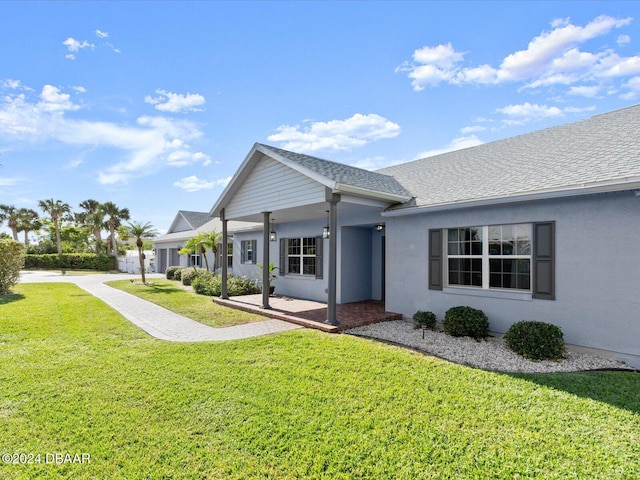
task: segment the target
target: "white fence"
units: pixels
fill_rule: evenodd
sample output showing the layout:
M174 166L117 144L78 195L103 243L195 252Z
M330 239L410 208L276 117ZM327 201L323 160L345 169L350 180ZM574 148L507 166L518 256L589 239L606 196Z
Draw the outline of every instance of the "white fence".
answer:
M126 255L117 257L117 268L119 271L133 274L140 274L140 265L138 251L134 251L127 251ZM154 251L150 250L144 252L145 257L144 264L146 273L155 273L155 264Z

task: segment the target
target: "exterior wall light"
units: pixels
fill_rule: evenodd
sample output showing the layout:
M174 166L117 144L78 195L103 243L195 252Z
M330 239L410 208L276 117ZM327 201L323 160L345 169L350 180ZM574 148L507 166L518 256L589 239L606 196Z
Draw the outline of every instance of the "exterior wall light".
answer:
M277 235L275 229L274 220L271 225L269 236L269 240L272 242L278 241L277 240Z
M376 231L380 232L384 229L384 225L382 224L376 224L375 227Z
M323 227L322 238L325 239L329 239L330 237L329 217L329 211L326 211L327 215L327 223L325 227Z

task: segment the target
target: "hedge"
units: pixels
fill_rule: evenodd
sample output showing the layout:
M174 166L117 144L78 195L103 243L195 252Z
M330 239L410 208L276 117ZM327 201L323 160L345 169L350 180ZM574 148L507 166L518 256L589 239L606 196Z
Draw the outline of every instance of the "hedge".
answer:
M8 293L13 286L18 282L20 271L23 265L24 259L24 247L21 243L10 240L0 239L0 295L4 295Z
M25 255L25 268L30 269L52 269L109 271L115 269L113 257L103 254L81 253L71 253L69 254L29 254Z

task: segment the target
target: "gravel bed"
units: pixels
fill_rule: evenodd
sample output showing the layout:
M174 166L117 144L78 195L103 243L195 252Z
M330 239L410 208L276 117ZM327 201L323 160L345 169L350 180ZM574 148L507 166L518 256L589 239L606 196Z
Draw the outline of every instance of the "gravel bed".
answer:
M429 330L424 331L424 340L422 329L413 329L413 322L405 320L398 320L369 325L348 330L344 333L387 341L402 345L457 363L487 370L507 372L546 373L555 372L569 372L604 369L623 369L628 368L624 363L607 358L569 351L565 359L558 361L530 361L507 348L502 337L492 336L485 340L477 341L469 337L454 337L444 333L439 323L435 331Z

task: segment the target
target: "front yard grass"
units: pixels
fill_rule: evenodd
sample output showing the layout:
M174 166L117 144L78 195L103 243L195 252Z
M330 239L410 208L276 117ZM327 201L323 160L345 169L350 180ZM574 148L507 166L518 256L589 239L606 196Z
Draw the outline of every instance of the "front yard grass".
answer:
M121 280L104 282L108 285L147 300L174 312L213 327L224 327L265 320L263 316L232 309L213 303L211 297L196 294L180 287L178 282L154 278L146 285L128 280Z
M185 479L308 478L312 479L543 478L627 479L640 476L640 374L611 372L540 375L508 375L474 369L349 335L332 335L306 329L239 341L184 344L165 342L150 337L98 300L72 284L23 284L11 295L0 299L0 453L40 454L51 453L90 454L90 464L0 464L0 479L176 478Z

